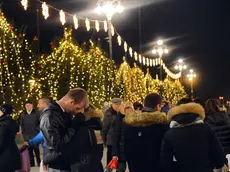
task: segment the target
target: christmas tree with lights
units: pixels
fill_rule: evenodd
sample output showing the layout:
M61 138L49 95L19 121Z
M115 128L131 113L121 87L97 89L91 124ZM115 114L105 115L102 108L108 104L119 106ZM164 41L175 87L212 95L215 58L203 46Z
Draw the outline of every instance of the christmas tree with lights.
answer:
M159 94L160 92L160 84L161 84L159 80L157 79L153 79L149 72L149 69L147 69L147 72L144 78L143 83L144 81L145 92L145 96L151 93L155 93Z
M25 34L17 32L17 31L13 26L9 24L3 14L0 10L0 97L1 103L10 103L13 105L14 109L19 110L23 108L25 101L31 98L32 94L29 81L31 80L34 75L35 71L34 67L35 63L34 55L30 49L28 42L25 38Z
M89 51L88 53L87 51L87 57L81 61L80 65L81 71L85 75L84 78L85 87L89 95L90 102L94 104L96 107L101 108L104 102L109 101L114 97L117 96L116 91L115 93L116 81L116 73L117 69L114 63L114 61L112 61L106 57L105 58L104 52L91 41L90 40L91 45Z
M64 29L64 35L63 39L58 42L57 46L52 42L51 44L53 49L51 55L48 56L42 55L40 59L38 64L39 72L39 83L41 84L41 88L44 96L52 97L55 101L56 100L63 96L69 89L77 87L84 87L84 78L85 74L80 69L80 64L86 57L85 52L77 45L73 39L72 34L72 29Z
M164 101L170 103L172 105L176 105L179 100L187 96L186 95L184 88L178 80L173 81L168 78L167 77L164 81L163 86L163 91L162 96Z

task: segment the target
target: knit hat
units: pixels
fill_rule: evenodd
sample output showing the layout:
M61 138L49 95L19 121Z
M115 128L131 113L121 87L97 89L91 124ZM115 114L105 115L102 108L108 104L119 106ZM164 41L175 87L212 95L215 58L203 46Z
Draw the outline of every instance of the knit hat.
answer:
M161 96L155 93L152 93L148 95L145 97L144 103L144 107L152 108L155 109L157 105L162 103L162 99Z
M122 99L118 98L113 98L111 101L111 103L117 105L121 105L122 101Z

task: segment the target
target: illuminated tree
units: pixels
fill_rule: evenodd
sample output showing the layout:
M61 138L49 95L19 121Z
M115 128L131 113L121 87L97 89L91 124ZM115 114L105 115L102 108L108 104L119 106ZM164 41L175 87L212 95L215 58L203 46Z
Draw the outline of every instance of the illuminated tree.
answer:
M61 97L70 89L76 87L84 87L84 83L80 81L82 80L84 73L79 73L80 69L79 65L82 60L86 58L84 51L75 43L72 37L72 29L65 29L64 34L64 38L59 42L57 48L52 44L53 52L47 58L45 55L41 56L38 66L40 68L39 77L41 88L43 91L43 95L52 97L55 101L56 100Z
M35 64L34 57L31 51L28 43L26 39L24 33L19 33L14 27L9 24L3 14L0 10L0 97L1 103L10 103L13 105L14 109L18 110L22 108L25 101L31 97L29 81L34 74L35 70L34 65Z
M116 94L116 75L117 69L114 63L114 61L112 61L106 57L105 58L104 52L91 41L91 46L88 53L87 54L87 58L83 59L80 64L80 73L84 73L84 75L82 78L82 82L84 82L85 87L89 95L90 102L94 104L95 106L100 108L103 104L105 101L109 101L114 97L120 96Z
M159 80L157 79L153 79L149 72L149 69L147 69L147 72L145 76L143 81L144 81L145 92L145 96L151 93L158 93L159 95L160 91L160 84L161 84Z
M116 77L116 81L117 81L116 83L119 87L120 85L120 91L122 94L122 98L126 101L132 101L132 93L131 91L132 85L131 81L132 83L131 74L131 69L128 63L126 62L125 57L123 57L123 61L125 61L120 65L120 69L119 67Z
M168 102L173 105L175 105L181 98L186 97L186 94L184 88L178 80L174 81L169 80L171 79L166 78L164 81L163 86L163 91L162 96L164 101Z

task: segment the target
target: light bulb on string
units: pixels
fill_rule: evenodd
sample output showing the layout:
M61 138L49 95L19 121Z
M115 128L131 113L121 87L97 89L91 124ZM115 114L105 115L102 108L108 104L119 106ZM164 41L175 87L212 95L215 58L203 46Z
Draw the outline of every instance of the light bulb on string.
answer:
M113 25L111 25L111 33L113 37L115 35L115 31Z
M76 15L73 16L74 28L77 29L78 29L79 26L78 19L76 16Z
M91 30L90 29L90 22L88 18L86 18L85 23L87 31Z
M46 3L47 2L43 2L42 7L42 13L45 19L46 20L49 16L49 9Z
M60 14L60 20L63 26L66 22L65 14L63 10L61 10L59 14Z
M145 57L143 57L142 62L143 60L143 65L147 64L145 62Z
M119 34L117 38L118 42L118 45L121 46L122 42L120 35Z
M142 63L142 57L143 56L139 55L139 62Z
M153 61L154 60L150 59L150 64L151 68L153 65Z
M153 66L154 66L158 65L156 64L156 60L155 59L151 60L153 61Z
M97 32L99 32L100 28L100 25L98 21L96 19L95 23L95 27Z
M127 51L127 44L128 43L124 42L124 49L126 53Z
M28 6L28 0L21 0L21 5L23 6L24 10L27 10Z
M104 21L104 29L106 33L108 30L108 25L107 21Z
M147 59L147 66L149 66L149 59L147 57L146 61Z
M130 56L133 57L133 51L131 47L129 49Z
M138 56L136 51L134 54L134 55L136 62L138 60Z

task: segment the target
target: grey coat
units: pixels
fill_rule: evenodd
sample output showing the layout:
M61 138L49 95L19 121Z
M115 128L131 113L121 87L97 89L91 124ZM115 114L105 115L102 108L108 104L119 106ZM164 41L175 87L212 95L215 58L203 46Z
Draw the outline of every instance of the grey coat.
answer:
M101 131L101 135L104 143L105 144L108 146L112 146L117 144L120 130L119 132L120 127L119 124L119 117L118 112L116 112L111 106L105 113L103 121L103 127Z

